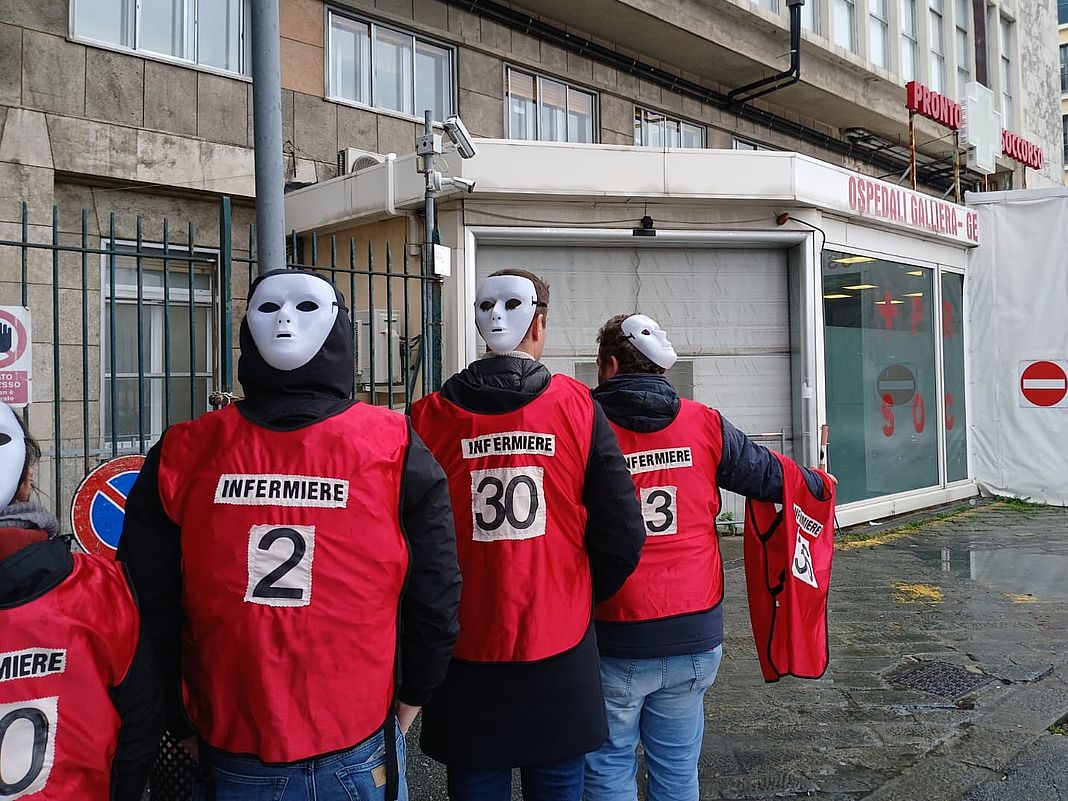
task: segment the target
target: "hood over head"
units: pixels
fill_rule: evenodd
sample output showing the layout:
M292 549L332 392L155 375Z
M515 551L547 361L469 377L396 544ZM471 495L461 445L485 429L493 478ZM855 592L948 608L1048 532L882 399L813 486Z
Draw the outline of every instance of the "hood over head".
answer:
M348 405L354 374L353 332L344 298L329 280L314 272L299 270L275 270L257 278L249 289L249 310L241 324L238 377L245 396L239 405L243 413L258 422L289 427L295 424L314 422ZM319 315L305 330L294 333L309 336L315 345L323 335L322 344L304 361L305 355L289 353L273 354L270 361L276 364L295 364L291 369L282 369L271 364L261 351L257 340L269 347L268 339L276 323L267 316L285 316L278 301L288 298L296 302L292 313ZM306 303L305 293L323 297L322 289L327 289L326 298L332 297L337 310L302 311L299 306ZM282 282L277 278L302 276L304 281ZM323 282L322 288L308 282ZM322 319L327 312L333 320Z

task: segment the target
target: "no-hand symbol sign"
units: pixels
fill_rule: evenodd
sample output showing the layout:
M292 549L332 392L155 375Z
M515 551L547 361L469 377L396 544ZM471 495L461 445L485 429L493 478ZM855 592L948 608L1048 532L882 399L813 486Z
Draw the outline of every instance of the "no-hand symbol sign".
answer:
M1020 363L1020 387L1022 396L1021 405L1035 407L1068 407L1068 369L1065 361L1048 361L1025 361Z
M32 352L30 310L19 306L1 306L0 311L0 401L12 406L20 407L31 403Z
M75 493L71 513L72 530L78 542L87 552L109 557L114 559L124 520L126 500L146 458L141 455L130 455L116 458L106 462L88 474Z

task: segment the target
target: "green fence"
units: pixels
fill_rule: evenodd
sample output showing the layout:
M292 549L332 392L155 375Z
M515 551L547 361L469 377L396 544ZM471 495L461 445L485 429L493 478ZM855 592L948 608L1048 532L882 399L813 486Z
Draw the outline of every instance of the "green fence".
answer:
M235 390L235 330L257 270L254 227L236 233L230 198L220 199L217 231L198 230L194 223L121 217L111 213L91 226L89 210L61 225L61 209L53 206L51 225L31 224L29 204L23 203L18 238L0 239L0 305L29 308L32 319L33 398L22 414L45 451L36 481L42 502L48 502L67 529L72 494L84 475L101 462L118 455L147 452L168 425L192 418L230 401ZM441 347L424 348L424 342L440 343L440 279L423 275L417 255L395 254L389 243L293 234L287 245L288 266L315 270L333 281L349 303L354 348L352 397L404 411L413 398L437 387L441 373Z

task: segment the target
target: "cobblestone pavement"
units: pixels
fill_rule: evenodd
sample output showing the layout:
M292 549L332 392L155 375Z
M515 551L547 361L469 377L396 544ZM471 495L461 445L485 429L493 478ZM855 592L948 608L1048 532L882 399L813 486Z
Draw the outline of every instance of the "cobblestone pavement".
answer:
M809 797L833 801L1057 801L1068 798L1068 738L1049 733L1068 713L1068 510L985 502L894 530L860 529L867 541L849 541L856 529L838 538L830 602L831 667L820 681L785 680L767 686L760 676L746 610L740 536L722 540L726 572L725 655L717 681L706 697L707 725L701 761L702 799L764 800ZM419 752L410 735L409 774L412 799L445 800L442 770ZM895 681L914 667L941 670L920 689L903 686Z

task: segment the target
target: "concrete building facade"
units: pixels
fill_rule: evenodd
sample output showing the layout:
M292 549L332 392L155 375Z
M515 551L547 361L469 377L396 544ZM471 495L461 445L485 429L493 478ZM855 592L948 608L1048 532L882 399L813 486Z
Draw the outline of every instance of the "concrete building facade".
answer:
M1037 172L999 155L989 189L1060 182L1063 162L1052 87L1056 77L1052 7L1019 0L808 0L801 10L799 80L760 98L741 103L731 91L789 67L790 19L785 0L621 0L486 2L451 0L280 0L284 161L289 189L327 184L365 154L412 153L424 108L459 114L476 137L628 150L638 147L795 152L856 175L907 184L908 132L904 84L911 79L958 99L966 82L979 79L991 88L1007 129L1043 147L1047 159ZM240 268L225 287L220 271L219 198L233 198L233 231L243 231L254 219L252 91L249 74L249 0L1 0L0 25L0 241L80 246L84 208L88 247L113 251L142 242L141 259L0 245L0 306L28 305L34 314L32 427L61 462L45 492L67 500L85 468L100 457L149 445L167 423L205 410L223 364L232 365L233 353L224 353L223 296L232 295L233 318L240 319L248 280ZM488 226L535 220L541 225L618 227L626 197L582 213L556 197L539 204L527 184L511 196L466 208L459 199L443 204L443 238L461 249L470 223ZM382 214L299 227L301 232L334 233L345 251L350 233L418 270L420 217ZM917 118L918 190L937 196L952 192L952 138L933 122ZM653 217L682 228L754 224L745 201L702 211L663 197ZM885 250L961 270L964 252L932 256L905 243ZM457 331L463 292L446 291L446 331ZM173 394L186 400L172 415L171 381L164 392L159 366L164 357L181 383ZM457 365L473 344L463 337L446 340L446 368ZM764 271L784 303L789 286L774 275L789 259L781 253ZM190 257L179 264L162 259L166 219L169 246L187 248ZM159 308L169 269L185 284ZM783 316L773 347L790 349L789 321ZM248 238L235 234L232 255L248 258ZM965 170L965 189L983 186L980 176ZM751 425L777 431L780 423L757 417ZM357 173L344 179L350 189L371 178ZM497 237L498 258L516 243ZM353 308L378 306L353 293ZM164 323L173 304L181 324ZM144 287L134 284L135 266L144 272ZM475 265L452 282L473 280ZM77 367L57 377L55 365ZM774 227L775 214L756 225ZM786 392L781 418L793 401Z

